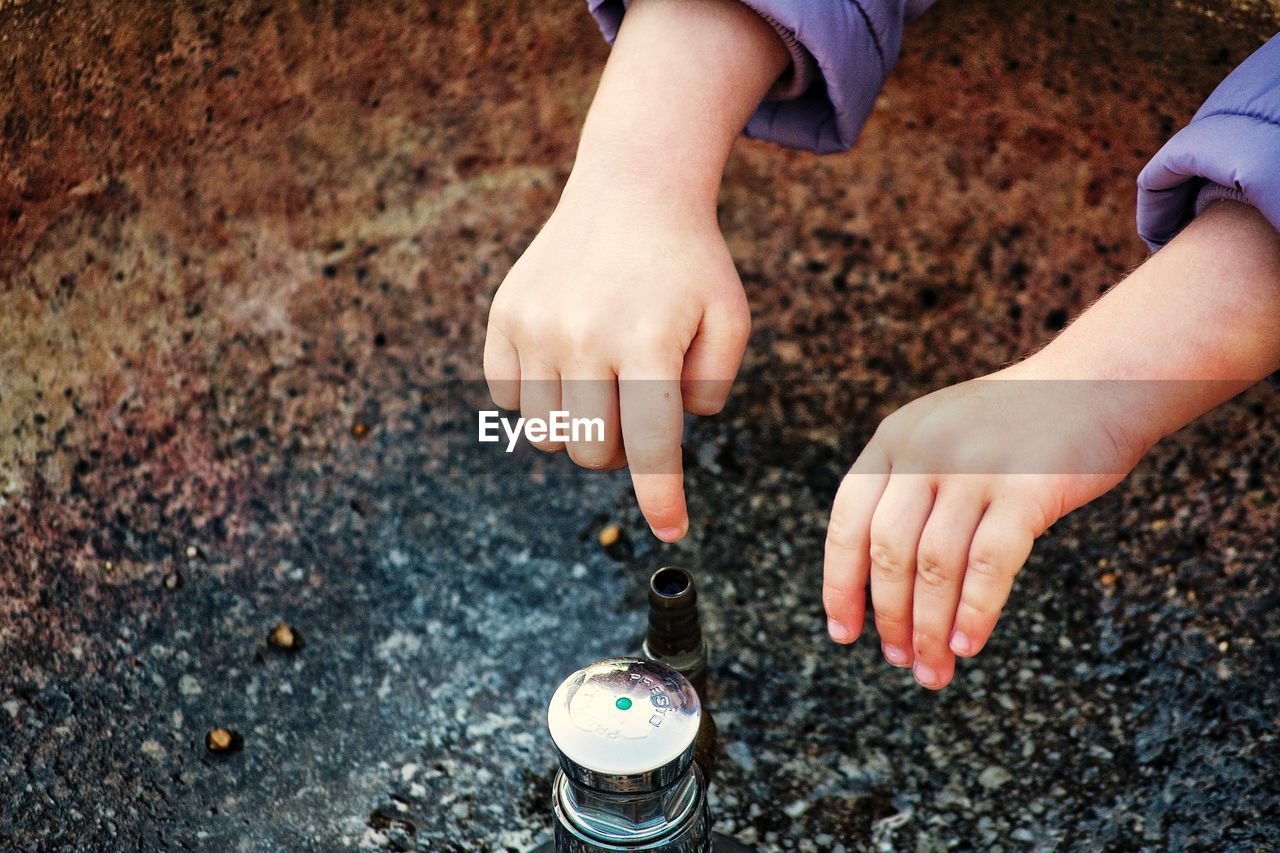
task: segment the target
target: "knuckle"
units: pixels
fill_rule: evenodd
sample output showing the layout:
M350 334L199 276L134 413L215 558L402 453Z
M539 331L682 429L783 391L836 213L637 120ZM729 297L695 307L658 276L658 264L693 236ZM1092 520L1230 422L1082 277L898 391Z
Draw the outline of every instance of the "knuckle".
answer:
M921 418L916 428L917 435L920 441L927 443L940 444L946 445L958 439L967 439L963 429L963 424L957 422L946 409L935 409L928 414Z
M883 429L886 433L895 434L914 429L923 418L921 400L914 400L892 412L883 419L877 432Z
M997 603L991 602L983 598L963 598L964 608L969 612L968 617L970 621L975 614L981 621L992 621L999 617L1002 607Z
M833 512L828 525L826 540L828 546L841 550L856 550L860 543L861 539L851 522L838 509Z
M508 323L508 336L512 341L532 344L539 347L546 348L551 345L559 334L561 320L556 314L547 309L530 307L523 310Z
M566 323L561 330L560 334L565 346L573 353L597 353L603 349L607 341L607 337L600 324L588 318L583 318Z
M917 556L916 576L918 582L924 586L936 589L947 586L953 582L955 575L936 554L922 552Z
M873 434L871 442L877 442L883 445L892 441L903 429L905 418L903 409L899 409L886 417L880 422Z
M495 329L510 338L529 323L538 313L537 309L515 296L508 293L504 288L500 288L491 302L488 318L488 326Z
M728 384L698 379L684 379L681 384L681 393L685 410L691 414L707 416L717 414L724 408L729 392Z
M850 592L842 587L832 584L828 584L824 586L822 593L822 600L824 608L828 613L845 607L852 603L852 596Z
M873 542L869 549L872 571L876 575L885 580L899 580L906 574L906 564L888 545Z
M995 448L972 438L956 439L951 436L939 441L938 447L947 449L948 462L946 464L946 473L961 474L984 474L1001 470L1004 464L1000 458L1004 452L999 448Z
M509 326L515 315L510 306L510 300L505 297L501 287L491 302L488 317L488 325L501 330Z
M897 634L909 627L910 621L909 617L893 612L878 610L875 614L875 621L878 632L882 634Z
M614 337L627 349L644 349L664 333L663 327L650 316L643 313L639 313L628 322L620 324L615 324Z
M947 646L946 640L940 633L932 629L916 627L913 632L913 648L919 654L925 654Z
M622 349L634 353L645 353L660 350L672 333L670 329L648 318L637 318L634 323L627 324L627 328L615 328L614 336L620 343Z
M666 518L678 516L683 509L682 498L678 488L651 488L637 483L637 499L645 516L649 518Z
M970 555L967 571L981 580L998 583L1011 582L1017 570L1011 571L1000 561L995 559L981 551Z
M752 326L752 321L750 313L744 306L742 311L734 313L726 319L726 333L734 343L745 343L749 338Z

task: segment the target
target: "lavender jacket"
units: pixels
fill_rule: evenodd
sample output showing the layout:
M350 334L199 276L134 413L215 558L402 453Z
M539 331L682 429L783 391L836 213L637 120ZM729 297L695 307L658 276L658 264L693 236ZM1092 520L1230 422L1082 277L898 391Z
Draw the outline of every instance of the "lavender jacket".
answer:
M793 66L748 121L745 134L787 146L825 153L850 149L870 113L879 90L898 58L903 23L923 13L936 0L742 0L775 28L791 52ZM1171 240L1210 200L1226 197L1251 204L1280 230L1280 36L1270 40L1222 82L1187 126L1167 142L1138 176L1138 232L1153 251ZM605 38L612 43L623 16L627 0L586 0Z

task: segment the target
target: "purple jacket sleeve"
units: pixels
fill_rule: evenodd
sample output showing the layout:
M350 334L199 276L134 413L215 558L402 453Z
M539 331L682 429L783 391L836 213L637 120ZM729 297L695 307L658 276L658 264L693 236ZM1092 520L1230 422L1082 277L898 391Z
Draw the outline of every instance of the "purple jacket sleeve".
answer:
M800 91L788 91L786 100L765 100L747 123L746 135L793 147L825 153L850 149L869 115L879 90L898 57L904 21L919 15L936 0L741 0L778 29L798 65L811 57L814 66L812 75L796 73L796 77L809 83ZM588 6L607 41L613 42L625 11L627 0L588 0Z
M1197 203L1216 198L1231 198L1251 204L1280 230L1280 35L1261 47L1223 81L1185 127L1170 139L1144 168L1138 178L1137 222L1139 234L1154 252L1169 241L1198 214Z

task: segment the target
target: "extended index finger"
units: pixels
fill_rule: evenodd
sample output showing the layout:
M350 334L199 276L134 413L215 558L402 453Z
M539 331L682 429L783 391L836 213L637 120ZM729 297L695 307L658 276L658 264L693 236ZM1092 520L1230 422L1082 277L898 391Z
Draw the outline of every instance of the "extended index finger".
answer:
M624 447L640 509L657 537L665 541L675 541L686 535L688 524L682 477L681 445L683 430L683 407L680 389L681 364L671 363L624 366L618 370L620 415Z

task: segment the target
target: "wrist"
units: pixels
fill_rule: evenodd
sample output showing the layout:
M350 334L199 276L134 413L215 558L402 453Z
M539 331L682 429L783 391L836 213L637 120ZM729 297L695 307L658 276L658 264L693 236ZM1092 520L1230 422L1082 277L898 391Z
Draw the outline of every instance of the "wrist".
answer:
M1169 244L1108 293L1045 348L1017 367L1025 374L1100 381L1130 416L1140 417L1158 440L1249 387L1280 366L1280 339L1275 335L1273 318L1280 313L1280 236L1256 209L1237 203L1221 200L1210 207Z
M626 13L583 130L575 165L565 195L571 197L585 192L600 193L657 209L674 207L714 218L720 181L732 146L751 113L791 61L787 49L771 25L737 0L632 0Z
M1099 370L1085 363L1085 353L1072 353L1069 346L1054 350L1051 345L985 378L990 379L1029 382L1036 386L1031 392L1033 399L1045 400L1046 410L1077 411L1102 428L1118 449L1122 448L1134 455L1134 461L1167 435L1184 425L1191 418L1179 419L1171 405L1177 392L1182 394L1179 408L1185 407L1189 383L1179 389L1175 380L1125 378L1105 370Z
M666 163L654 155L655 146L635 140L612 139L603 134L590 140L584 139L561 197L561 204L603 212L629 211L633 214L658 218L715 223L716 205L723 164L706 169L692 168L677 158L668 158Z
M1086 395L1081 412L1103 426L1116 443L1142 454L1168 435L1245 390L1254 380L1229 372L1220 373L1202 368L1169 371L1164 364L1175 360L1176 355L1152 334L1153 342L1131 346L1100 346L1098 341L1085 334L1063 335L1042 349L990 377L1044 383L1049 395L1063 394L1075 399L1080 391Z

